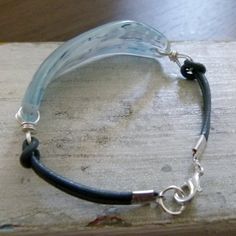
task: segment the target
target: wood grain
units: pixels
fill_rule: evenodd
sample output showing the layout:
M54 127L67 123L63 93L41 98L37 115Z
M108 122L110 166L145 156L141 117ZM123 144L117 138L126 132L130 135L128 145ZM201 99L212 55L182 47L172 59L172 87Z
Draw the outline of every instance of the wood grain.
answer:
M85 184L105 189L122 190L162 189L172 184L180 185L192 175L191 156L191 149L197 139L201 124L201 97L199 89L194 82L189 82L179 79L178 67L167 60L162 60L158 63L147 59L125 57L107 58L70 73L52 83L48 89L41 110L42 116L37 136L41 142L40 147L43 162L61 174ZM236 125L235 121L236 109L236 80L234 80L236 43L180 42L172 44L174 48L193 56L195 60L204 63L208 69L207 75L212 91L212 122L209 142L201 161L205 169L205 174L201 180L203 189L180 217L172 217L162 212L157 206L108 206L95 204L74 198L50 186L35 175L31 170L22 168L18 161L24 136L14 119L14 114L18 108L27 85L38 66L52 50L57 47L58 43L26 44L0 44L0 114L1 145L0 154L0 235L6 232L14 234L41 234L74 235L78 233L105 235L137 235L144 233L166 235L212 233L235 232L236 202L235 179L236 155L235 138Z
M236 8L236 2L232 0L223 1L219 0L201 0L197 1L193 0L174 0L164 0L98 0L26 0L22 1L12 0L0 0L0 42L57 41L62 41L67 40L78 34L101 24L111 21L129 19L140 21L146 23L155 27L165 34L171 40L236 40L236 18L235 14Z

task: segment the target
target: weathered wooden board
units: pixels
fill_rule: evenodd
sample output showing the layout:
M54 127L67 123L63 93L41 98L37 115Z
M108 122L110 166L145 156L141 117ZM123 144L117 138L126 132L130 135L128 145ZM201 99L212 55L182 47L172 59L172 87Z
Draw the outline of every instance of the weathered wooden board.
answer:
M152 189L161 190L171 184L180 185L192 175L191 150L197 139L201 124L201 94L195 82L181 80L177 66L164 58L158 62L148 59L119 56L107 59L88 65L57 80L50 85L41 108L41 118L37 136L41 142L40 147L43 162L51 168L68 177L86 184L106 189L121 190L135 190ZM18 161L24 136L14 119L14 115L20 105L25 90L38 66L59 43L27 44L4 44L0 45L0 165L0 235L6 232L14 234L62 232L61 234L78 232L103 234L129 234L137 235L145 232L169 234L173 233L234 231L236 227L236 190L235 186L236 168L236 79L235 75L236 67L236 42L181 42L172 44L175 49L193 56L194 60L203 62L208 68L207 76L212 90L212 122L210 138L207 148L202 157L202 163L205 169L205 174L202 179L202 190L181 216L174 217L162 212L158 207L148 206L109 206L90 203L70 196L50 186L35 175L31 170L22 168Z

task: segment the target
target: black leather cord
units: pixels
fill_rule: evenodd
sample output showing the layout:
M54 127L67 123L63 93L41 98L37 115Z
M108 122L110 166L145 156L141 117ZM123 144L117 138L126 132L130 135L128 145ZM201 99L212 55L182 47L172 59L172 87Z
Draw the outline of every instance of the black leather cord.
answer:
M133 199L141 197L142 199L142 195L136 195L132 192L116 192L104 190L93 188L87 186L70 180L56 173L44 165L40 161L40 153L38 149L39 141L33 136L29 145L26 140L23 143L23 151L20 157L20 161L22 165L26 168L32 168L35 172L40 177L50 184L63 191L73 196L86 200L93 202L107 204L128 205L133 203ZM209 132L210 126L211 104L211 97L209 85L207 80L204 75L206 69L202 64L191 62L193 61L186 60L181 68L181 72L184 77L191 80L197 80L201 89L203 97L203 122L201 132L202 136L203 135L208 139ZM158 192L153 192L149 196L153 197L158 196Z
M123 205L127 205L132 204L132 192L115 192L103 190L100 190L83 185L72 181L56 173L44 165L40 161L40 154L37 148L40 142L33 136L30 144L25 140L23 144L23 151L20 158L20 161L23 166L27 168L32 168L35 172L38 175L47 182L57 188L69 194L79 198L93 202L99 203L110 204Z
M205 76L206 69L204 65L199 63L195 63L195 62L189 60L185 60L183 65L181 68L181 72L184 77L189 80L197 80L201 90L203 99L203 119L202 124L201 135L204 135L207 141L209 136L210 128L211 108L211 94L209 84Z

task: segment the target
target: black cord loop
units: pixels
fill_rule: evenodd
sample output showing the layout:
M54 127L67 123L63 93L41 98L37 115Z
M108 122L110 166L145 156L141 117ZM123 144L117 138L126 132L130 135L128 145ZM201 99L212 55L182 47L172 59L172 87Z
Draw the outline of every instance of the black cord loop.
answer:
M198 73L204 74L206 71L206 69L204 65L203 64L194 62L187 59L188 60L185 60L183 65L182 65L180 70L182 75L187 79L192 80L196 79L196 78L195 74Z
M38 149L37 148L39 144L39 140L34 137L32 137L31 143L28 144L27 140L24 140L22 147L23 152L22 153L20 157L20 162L23 167L27 168L31 168L32 164L31 162L32 156L35 156L39 161L40 157L40 153Z

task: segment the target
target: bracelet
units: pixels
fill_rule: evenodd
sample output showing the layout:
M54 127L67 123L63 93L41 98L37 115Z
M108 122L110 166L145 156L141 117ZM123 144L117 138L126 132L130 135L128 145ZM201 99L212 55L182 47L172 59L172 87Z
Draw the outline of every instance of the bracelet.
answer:
M203 64L194 62L189 56L170 50L170 43L162 33L147 25L132 21L119 21L109 23L86 32L68 41L56 49L41 65L35 74L25 93L21 106L16 115L16 119L20 124L26 136L22 149L23 149L20 159L22 166L26 168L32 168L37 175L53 186L71 195L88 201L105 204L114 204L121 205L138 204L150 202L155 202L162 207L163 210L170 214L175 215L181 214L185 207L194 197L197 192L201 191L200 184L200 178L203 174L203 168L200 163L199 159L205 148L208 139L210 126L211 104L211 97L209 85L205 75L206 70ZM36 126L40 119L39 108L46 89L49 83L61 75L66 73L87 63L106 57L115 55L130 55L149 58L156 60L161 57L166 56L180 67L181 74L188 80L196 80L200 87L203 99L203 113L202 126L199 139L193 150L192 164L194 168L193 175L180 187L172 185L160 192L153 190L122 192L118 192L96 189L70 180L56 173L44 165L40 160L40 153L38 149L39 141L31 135L36 133ZM177 209L173 209L166 204L165 199L166 192L171 190L174 191L173 197L174 201L177 205Z

